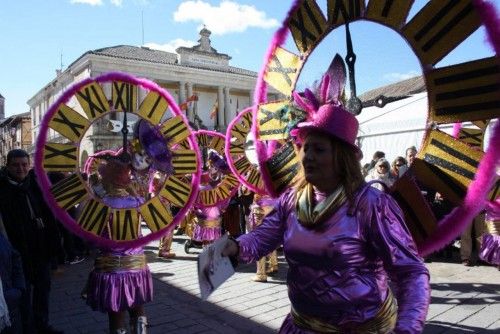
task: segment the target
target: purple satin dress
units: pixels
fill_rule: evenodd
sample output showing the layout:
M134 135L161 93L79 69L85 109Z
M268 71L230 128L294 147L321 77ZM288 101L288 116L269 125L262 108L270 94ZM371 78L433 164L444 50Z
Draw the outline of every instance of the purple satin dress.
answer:
M486 233L483 235L481 247L479 256L482 260L494 265L500 266L500 221L500 201L498 198L495 202L491 202L488 206L487 205L485 218L486 224L491 233Z
M148 266L144 269L130 270L119 270L112 272L98 272L94 270L90 273L88 283L88 289L87 304L91 306L93 310L97 310L103 312L112 312L124 311L136 306L142 305L153 300L153 285L152 276ZM138 207L143 203L142 199L131 196L126 197L104 197L103 200L106 204L114 208ZM123 250L101 249L101 256L118 256L139 255L144 253L143 247L137 247Z
M289 267L287 278L288 292L293 308L300 313L318 318L339 327L343 333L353 332L353 327L374 317L386 298L389 287L389 279L398 303L398 316L395 333L422 333L430 299L429 273L422 260L418 255L413 241L404 223L404 217L399 207L391 197L370 186L364 186L357 194L354 208L350 208L348 203L344 203L330 218L314 228L306 228L298 222L295 211L295 190L289 190L282 195L275 209L264 220L263 224L250 233L242 236L238 239L240 248L240 259L245 262L254 262L282 244ZM311 333L296 326L289 314L280 329L280 333ZM316 197L318 201L325 197L317 192Z

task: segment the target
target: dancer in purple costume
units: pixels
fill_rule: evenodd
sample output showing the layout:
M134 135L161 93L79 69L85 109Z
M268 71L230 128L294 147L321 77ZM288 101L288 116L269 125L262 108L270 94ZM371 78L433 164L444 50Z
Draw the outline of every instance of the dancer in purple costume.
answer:
M500 199L497 199L496 201L488 203L486 210L485 221L487 232L483 235L482 244L479 255L482 260L497 266L500 271Z
M230 197L217 205L209 207L198 205L195 203L193 212L195 216L195 222L193 231L192 240L202 243L204 246L209 244L221 237L221 225L223 212L230 202ZM202 182L200 186L200 190L209 190L215 188L220 181L224 173L230 172L226 163L221 156L214 152L210 152L208 158L208 171L202 174Z
M234 240L228 240L222 255L238 258L245 263L255 262L282 244L289 267L287 278L288 292L291 303L291 311L282 325L279 333L422 333L430 299L429 274L405 225L403 213L392 197L364 182L359 165L360 151L355 145L358 126L356 118L343 107L336 97L341 95L336 85L329 82L336 79L327 72L319 85L301 95L295 92L291 107L307 112L307 122L300 122L295 133L301 145L301 160L305 180L295 187L287 190L282 194L275 208L255 230Z
M249 224L249 231L252 231L256 228L261 225L264 219L272 210L277 203L277 200L270 197L270 196L255 194L254 201L250 207ZM263 257L257 261L257 268L256 275L252 279L253 281L260 282L267 282L267 276L276 273L278 269L277 251L274 249L271 253Z
M108 313L110 333L126 333L125 317L127 310L130 316L130 322L133 333L139 334L145 334L147 322L144 308L144 304L151 301L153 297L152 277L146 262L146 258L142 247L121 250L102 249L89 276L87 295L87 303L95 310ZM100 166L99 171L106 194L102 199L105 204L116 209L123 208L138 207L144 202L143 198L139 197L130 186L130 166L115 158ZM105 231L106 236L109 236L109 231Z

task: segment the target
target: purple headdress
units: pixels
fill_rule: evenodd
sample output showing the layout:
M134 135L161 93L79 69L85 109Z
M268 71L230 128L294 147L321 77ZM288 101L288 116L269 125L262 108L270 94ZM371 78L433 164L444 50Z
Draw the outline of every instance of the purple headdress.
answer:
M147 120L140 120L136 125L134 136L137 138L144 153L151 161L151 165L153 169L163 172L169 175L173 173L172 158L172 153L169 148L167 139L163 136L162 136L158 126L152 126Z

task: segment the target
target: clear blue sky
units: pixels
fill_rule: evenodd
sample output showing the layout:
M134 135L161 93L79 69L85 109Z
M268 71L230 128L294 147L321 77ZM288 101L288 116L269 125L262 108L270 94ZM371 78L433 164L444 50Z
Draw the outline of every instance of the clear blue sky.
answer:
M6 99L6 116L29 111L26 101L55 77L55 69L64 69L86 51L122 44L138 46L144 45L172 50L181 45L190 46L197 41L200 28L204 23L212 32L212 44L219 52L229 54L232 58L230 65L258 71L262 65L263 57L274 32L288 10L292 0L191 0L8 0L2 2L0 8L0 41L2 48L0 55L0 92ZM351 28L355 50L358 56L357 69L358 93L419 74L420 68L416 58L402 39L392 31L372 23L354 23ZM345 56L343 28L332 33L311 57L303 72L299 85L308 84L329 65L332 49ZM484 31L480 30L438 65L445 65L492 55L494 51L484 42L485 36ZM411 18L427 1L416 0L410 16ZM499 10L500 0L492 0ZM319 0L322 7L327 0ZM293 46L289 44L288 49L295 51Z

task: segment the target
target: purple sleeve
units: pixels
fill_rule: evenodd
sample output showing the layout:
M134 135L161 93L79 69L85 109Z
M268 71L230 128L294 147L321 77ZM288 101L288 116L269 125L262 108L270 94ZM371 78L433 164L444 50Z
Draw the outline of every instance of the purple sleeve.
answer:
M288 215L287 210L287 201L291 195L290 192L286 192L279 200L275 207L263 220L262 224L257 227L252 231L239 237L238 240L240 250L239 255L241 261L247 263L254 262L273 251L283 243L283 238L286 227L286 220Z
M394 294L398 302L398 316L395 333L422 333L430 300L429 273L417 251L415 244L404 222L404 216L396 202L388 194L382 194L376 198L376 205L372 205L370 228L371 234L370 239L374 248L383 261L384 267L393 283Z

